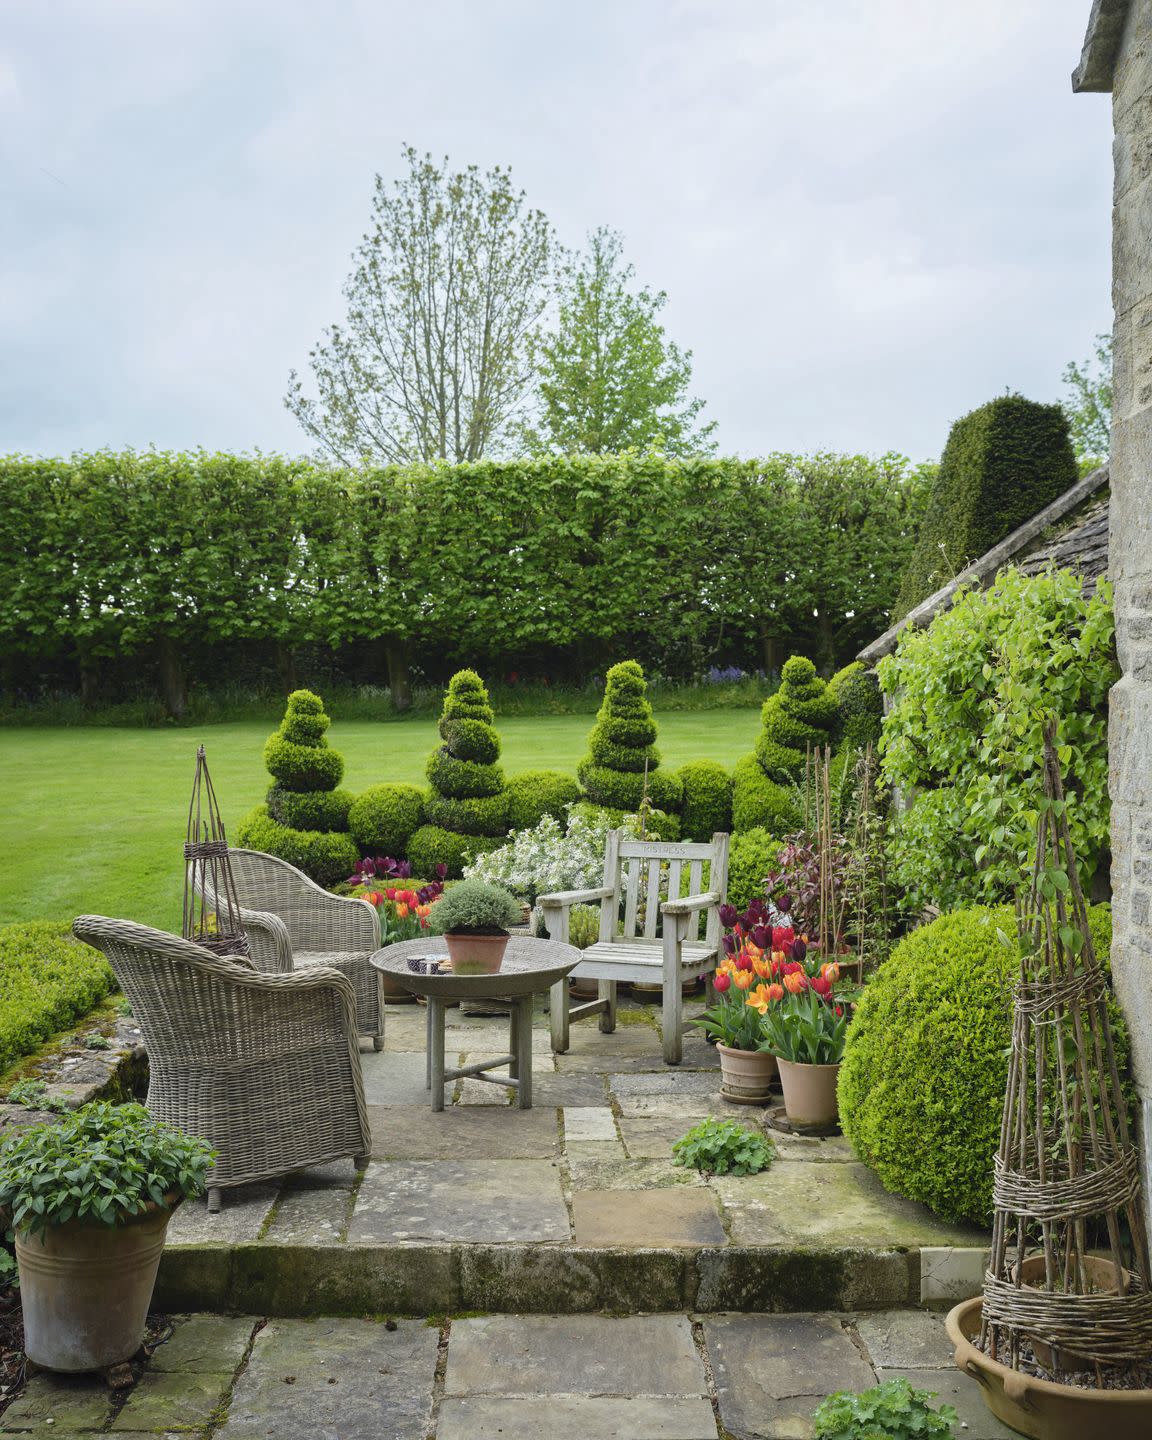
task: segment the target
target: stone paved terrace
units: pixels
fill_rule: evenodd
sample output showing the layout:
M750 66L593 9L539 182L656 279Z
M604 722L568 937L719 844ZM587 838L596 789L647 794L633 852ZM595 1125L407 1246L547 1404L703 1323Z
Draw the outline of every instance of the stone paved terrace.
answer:
M471 1079L457 1082L452 1104L434 1114L424 1087L424 1010L389 1006L384 1052L362 1054L374 1141L372 1162L359 1182L349 1160L272 1185L226 1192L222 1214L209 1217L202 1201L184 1206L173 1222L156 1299L167 1310L230 1310L276 1316L488 1312L787 1311L879 1308L959 1299L979 1289L986 1235L947 1225L918 1205L887 1194L843 1139L777 1138L778 1160L758 1177L706 1179L671 1163L671 1144L710 1113L756 1124L762 1112L722 1101L715 1050L696 1035L687 1039L684 1063L674 1070L661 1062L657 1011L647 1006L624 1010L616 1033L603 1036L592 1019L573 1025L571 1052L553 1057L542 1012L534 1036L534 1109L512 1107L508 1089ZM506 1051L506 1021L449 1012L446 1052L464 1064Z
M129 1440L159 1435L246 1440L532 1440L547 1432L589 1440L804 1440L812 1434L811 1411L826 1394L901 1375L957 1407L967 1440L1010 1440L1014 1436L985 1410L978 1385L955 1370L940 1317L920 1310L862 1314L565 1316L499 1315L427 1322L419 1319L264 1319L205 1315L177 1318L132 1391L112 1397L100 1379L35 1376L25 1395L0 1416L0 1434L72 1440L98 1432Z

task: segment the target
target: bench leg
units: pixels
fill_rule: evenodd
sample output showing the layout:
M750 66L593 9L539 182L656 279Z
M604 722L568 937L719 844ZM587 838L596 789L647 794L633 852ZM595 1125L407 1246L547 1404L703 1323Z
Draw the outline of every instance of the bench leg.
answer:
M675 917L671 926L666 916L663 940L662 996L663 1057L666 1064L679 1064L683 1054L682 1031L682 991L681 960L683 937L682 926L686 927L686 917Z
M602 1033L609 1034L614 1032L616 1027L617 997L617 982L610 980L599 980L598 985L598 996L599 1000L606 1002L606 1008L599 1017L599 1028Z
M220 1188L216 1187L209 1187L207 1193L207 1211L210 1215L219 1213L222 1207L222 1193Z
M550 988L550 1019L551 1045L554 1052L563 1053L569 1049L570 1032L568 979L564 977Z

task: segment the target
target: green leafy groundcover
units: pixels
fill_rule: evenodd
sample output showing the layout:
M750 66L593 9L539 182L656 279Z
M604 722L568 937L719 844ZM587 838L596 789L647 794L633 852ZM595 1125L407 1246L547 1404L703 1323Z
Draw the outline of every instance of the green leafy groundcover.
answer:
M102 954L72 937L66 924L46 920L0 927L0 1073L45 1040L88 1012L115 987L115 980Z

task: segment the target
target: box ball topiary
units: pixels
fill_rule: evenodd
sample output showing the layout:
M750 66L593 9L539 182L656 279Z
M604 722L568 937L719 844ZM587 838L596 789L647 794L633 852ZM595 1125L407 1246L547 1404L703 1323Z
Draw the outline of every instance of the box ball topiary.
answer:
M998 1143L1011 1037L1011 986L1018 970L1017 952L1000 937L1016 935L1012 907L971 907L948 913L906 935L865 987L849 1030L838 1090L841 1126L861 1159L870 1166L887 1189L925 1204L949 1222L990 1223L994 1158ZM1091 907L1089 919L1098 956L1107 960L1111 941L1111 907ZM1126 1068L1127 1037L1114 1001L1111 1008L1121 1072Z
M754 753L737 762L733 772L733 832L738 833L756 828L762 828L773 834L784 835L796 832L801 824L799 797L793 788L768 778Z
M533 829L548 814L563 824L568 806L579 799L580 787L575 778L562 772L549 770L523 771L510 777L507 782L508 826L511 831Z
M743 911L753 898L765 896L764 879L774 868L784 844L760 826L733 835L730 846L726 902Z
M237 841L240 847L262 851L282 859L301 870L322 886L329 886L346 879L361 858L360 850L350 834L332 831L300 830L284 826L272 817L266 805L261 805L244 817L237 828Z
M835 732L837 741L847 747L862 748L869 744L877 746L881 733L883 714L883 702L877 675L859 661L854 661L837 672L828 683L828 692L836 704L837 718Z
M414 785L399 783L387 783L370 787L355 798L349 811L348 826L362 853L404 858L411 835L425 822L423 791Z
M430 792L425 801L425 815L429 824L472 836L506 836L508 829L508 805L506 791L495 795L465 798L446 796Z
M502 838L460 834L435 825L424 824L411 836L408 846L408 859L414 874L433 875L440 864L447 866L447 879L457 879L461 876L464 866L477 855L499 848L504 842Z
M732 827L732 777L722 765L713 761L701 760L687 763L676 772L682 791L680 830L684 839L705 842L710 841L713 833L730 831Z
M344 831L349 829L349 816L354 797L351 792L344 790L298 792L287 790L277 785L269 789L265 800L271 817L288 828L301 830Z

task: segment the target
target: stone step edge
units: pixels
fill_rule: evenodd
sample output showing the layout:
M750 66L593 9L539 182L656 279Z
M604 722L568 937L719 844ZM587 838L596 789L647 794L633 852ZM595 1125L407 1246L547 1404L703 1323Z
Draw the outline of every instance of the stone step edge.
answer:
M198 1244L170 1246L163 1253L154 1304L166 1312L206 1310L288 1317L377 1314L409 1316L468 1313L582 1313L851 1311L936 1305L978 1293L986 1260L985 1250L947 1247L911 1249L748 1247L630 1249L529 1244L415 1243L347 1246L263 1243L232 1245Z

